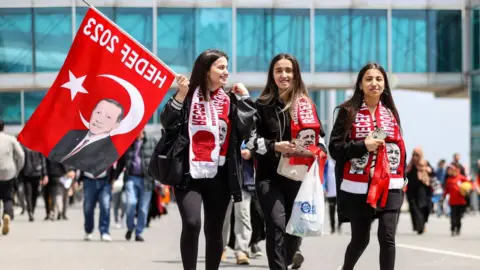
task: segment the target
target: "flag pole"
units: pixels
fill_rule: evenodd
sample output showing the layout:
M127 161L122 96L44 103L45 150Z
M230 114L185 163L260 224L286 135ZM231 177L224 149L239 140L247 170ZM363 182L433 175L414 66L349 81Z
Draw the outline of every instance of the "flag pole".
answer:
M142 48L155 59L165 66L164 67L173 73L176 78L179 75L160 59L154 54L124 30L118 26L111 20L101 12L92 5L85 0L82 0L83 2L91 8L92 8L96 11L104 18L113 24L117 26L118 30L119 30L124 34L130 38L138 45Z

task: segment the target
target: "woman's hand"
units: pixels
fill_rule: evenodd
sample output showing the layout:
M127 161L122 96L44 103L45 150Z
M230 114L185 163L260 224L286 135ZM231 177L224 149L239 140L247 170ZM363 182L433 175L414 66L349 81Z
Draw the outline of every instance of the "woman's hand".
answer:
M368 136L364 139L366 147L369 152L373 152L377 150L379 146L384 144L385 142L384 140L376 139L373 138L372 133L374 132L370 132Z
M281 142L276 142L275 145L275 151L278 152L279 152L285 155L290 155L294 153L296 148L295 144L292 143L288 141L283 141Z
M243 83L235 83L237 84L233 85L232 90L235 94L242 95L247 95L249 94L248 90Z
M184 100L188 92L189 83L190 83L188 79L183 75L178 75L176 78L177 83L178 87L178 91L175 97L175 98L177 101L182 103Z

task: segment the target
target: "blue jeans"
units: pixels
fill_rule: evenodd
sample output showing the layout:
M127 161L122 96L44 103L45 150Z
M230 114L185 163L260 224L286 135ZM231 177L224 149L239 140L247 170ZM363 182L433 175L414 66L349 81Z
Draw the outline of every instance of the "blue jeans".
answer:
M147 219L149 208L152 192L150 191L145 191L144 180L143 178L135 176L128 176L125 185L126 199L127 227L128 231L133 231L135 228L135 235L137 236L141 235L145 227ZM137 216L137 225L135 225L135 214L137 209L138 211ZM137 208L137 202L138 204L138 210Z
M84 215L85 221L84 226L85 232L89 234L93 232L94 228L94 213L97 201L99 202L100 211L99 222L99 229L101 234L109 234L110 219L110 215L111 189L111 185L107 179L108 178L92 179L85 177L83 179L84 200L83 205Z

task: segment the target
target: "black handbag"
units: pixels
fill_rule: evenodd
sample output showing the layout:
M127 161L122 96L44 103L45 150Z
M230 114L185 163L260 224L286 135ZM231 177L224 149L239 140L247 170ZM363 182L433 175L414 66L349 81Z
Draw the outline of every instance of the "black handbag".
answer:
M177 187L178 186L182 186L186 175L188 172L186 166L185 166L188 155L189 143L189 138L182 135L184 120L179 128L165 132L163 131L162 137L156 146L149 165L148 171L150 175L161 183L165 185Z

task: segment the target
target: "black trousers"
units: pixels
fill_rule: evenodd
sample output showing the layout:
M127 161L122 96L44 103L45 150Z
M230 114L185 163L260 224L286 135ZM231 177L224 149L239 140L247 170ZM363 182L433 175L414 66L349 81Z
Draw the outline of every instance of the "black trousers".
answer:
M384 211L382 212L378 212L379 225L377 235L380 247L380 270L393 270L395 267L395 257L396 253L395 240L396 226L398 219L399 211ZM351 227L352 235L351 240L346 250L344 261L343 270L353 270L355 265L369 244L371 224L373 222L373 218L366 218L362 219L351 220Z
M2 217L5 215L9 215L12 220L14 217L13 205L14 191L14 184L15 186L14 179L10 180L6 181L0 181L0 199L3 203L3 207L4 211Z
M286 270L288 266L292 263L295 252L299 250L301 243L301 238L286 233L286 225L290 218L296 196L300 188L301 182L287 179L279 176L276 180L263 180L257 183L256 189L260 204L265 217L266 231L266 250L270 269L275 270Z
M36 207L38 195L38 190L40 182L40 176L38 177L32 177L24 176L23 179L24 180L25 192L26 197L27 209L29 216L31 216L34 214Z
M425 225L428 221L430 213L430 208L427 204L427 206L419 206L417 202L414 200L409 200L409 210L411 217L412 222L413 230L420 234L424 233Z
M226 171L222 168L224 172L220 172L212 179L191 179L187 189L175 189L175 194L180 213L182 220L182 230L180 244L182 261L184 270L195 270L197 265L199 238L201 227L201 206L203 202L205 220L204 223L204 229L206 241L206 254L205 256L206 270L218 270L224 246L222 235L223 225L230 198L230 193L228 188Z
M329 207L329 214L330 220L331 232L334 233L336 228L335 225L336 207L337 203L336 201L336 197L329 197L331 198L327 198L327 200ZM340 223L339 221L338 228L340 228Z
M466 205L452 205L451 208L450 218L451 224L451 232L460 232L461 226L462 226L461 221L465 212L466 208Z

